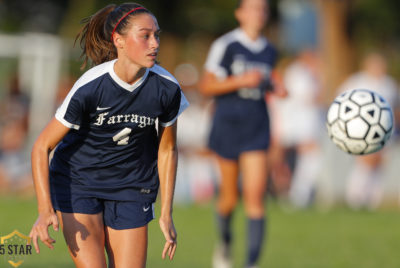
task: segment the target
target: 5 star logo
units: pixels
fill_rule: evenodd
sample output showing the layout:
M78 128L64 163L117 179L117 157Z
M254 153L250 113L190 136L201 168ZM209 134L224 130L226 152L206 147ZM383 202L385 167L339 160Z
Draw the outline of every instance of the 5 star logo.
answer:
M13 231L13 232L5 236L0 237L0 255L3 255L8 263L13 267L17 267L21 265L24 261L26 256L32 254L32 247L30 244L31 238L23 234L16 230Z

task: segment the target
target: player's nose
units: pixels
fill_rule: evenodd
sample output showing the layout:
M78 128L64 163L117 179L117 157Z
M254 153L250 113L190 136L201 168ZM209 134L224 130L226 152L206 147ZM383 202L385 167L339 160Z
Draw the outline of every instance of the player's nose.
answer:
M151 48L159 49L158 48L160 43L159 38L153 35L151 39L151 44L150 42Z

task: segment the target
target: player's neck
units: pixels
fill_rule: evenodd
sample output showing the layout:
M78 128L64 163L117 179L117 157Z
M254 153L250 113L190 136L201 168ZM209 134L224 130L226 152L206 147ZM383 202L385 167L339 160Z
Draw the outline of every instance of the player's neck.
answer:
M119 59L115 62L115 63L113 68L116 75L122 80L129 84L133 84L137 81L145 74L146 68L140 67L136 65L130 64Z
M261 32L257 30L249 28L250 27L244 27L242 26L240 27L241 29L250 40L255 41L261 36Z

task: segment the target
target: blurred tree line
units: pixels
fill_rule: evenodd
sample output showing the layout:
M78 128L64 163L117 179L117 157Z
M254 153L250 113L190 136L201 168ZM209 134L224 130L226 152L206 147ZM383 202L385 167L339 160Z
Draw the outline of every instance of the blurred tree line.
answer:
M400 78L400 54L397 50L400 39L400 21L397 14L400 9L400 0L308 0L313 2L319 7L320 27L320 49L327 51L335 51L324 58L332 74L332 81L327 81L333 86L347 73L354 69L358 59L364 52L374 49L378 49L385 52L390 60L391 73ZM170 67L189 58L198 62L203 61L210 42L216 37L237 26L233 13L237 4L236 0L140 0L136 1L151 10L156 16L162 29L162 48L169 57L167 61L163 61ZM41 32L55 34L67 39L73 39L81 27L80 21L110 3L120 4L129 1L89 0L0 0L0 33ZM278 11L279 0L269 0L270 8L269 37L274 41L278 41L280 17Z
M79 21L83 18L89 16L99 9L111 3L120 4L129 1L89 0L0 0L0 32L13 33L25 31L36 31L63 35L67 37L74 36L79 26ZM231 13L237 5L237 0L138 0L137 2L152 10L164 30L180 36L187 36L194 31L202 31L217 35L235 27L236 23ZM400 23L398 17L398 10L400 10L400 0L335 0L336 4L347 3L349 9L347 14L348 32L355 41L359 40L369 43L375 43L383 45L394 41L398 42L400 35ZM279 0L270 0L271 10L271 19L273 23L279 20L276 7Z
M29 0L0 0L0 31L10 33L29 31L43 32L55 34L60 34L65 37L73 37L79 28L79 21L84 18L92 14L101 8L109 4L114 3L118 5L130 1L88 0L37 0L33 1ZM155 14L163 30L184 37L188 36L194 31L202 31L214 34L221 34L229 29L235 28L236 23L232 15L232 13L237 4L237 1L227 0L172 0L165 1L155 0L138 0L136 2L145 6ZM278 0L271 0L272 11L271 14L272 20L276 20L277 16L276 9L276 4Z
M380 52L388 59L389 67L389 73L398 78L400 77L400 54L398 50L398 46L400 39L400 22L397 18L397 11L400 6L400 1L396 0L387 0L383 1L375 0L315 0L319 9L319 14L321 27L319 31L320 37L319 49L322 53L323 68L325 84L327 95L325 99L330 101L335 93L335 90L344 79L351 73L357 70L364 55L369 52Z

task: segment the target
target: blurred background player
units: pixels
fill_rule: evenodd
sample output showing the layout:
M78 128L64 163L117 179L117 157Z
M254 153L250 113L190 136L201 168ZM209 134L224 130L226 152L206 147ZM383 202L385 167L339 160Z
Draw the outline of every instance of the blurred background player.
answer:
M208 134L211 118L210 109L211 103L195 89L188 89L183 87L182 89L190 104L187 110L179 117L178 133L177 138L179 142L178 151L179 149L179 163L177 173L177 178L176 189L174 198L175 202L184 202L188 203L193 202L203 204L209 202L214 198L215 178L216 174L210 151L207 147Z
M280 155L290 168L291 172L290 184L288 194L288 198L295 207L302 208L306 207L312 204L315 192L316 185L321 169L322 160L321 149L321 131L324 127L324 118L322 112L322 86L319 61L317 54L310 49L304 49L284 68L283 75L283 84L288 93L287 97L283 99L277 98L272 98L271 105L272 125L274 140L274 146L283 152L273 155ZM275 169L282 169L283 165L279 165ZM282 171L276 170L275 174Z
M74 85L50 122L36 140L32 152L32 169L37 197L39 216L30 233L35 249L39 254L38 237L48 248L53 248L54 240L49 236L48 228L51 224L56 231L60 223L71 257L77 267L106 267L108 262L109 267L146 267L148 236L148 224L154 217L154 205L159 187L161 194L161 212L159 223L165 239L162 257L173 258L176 248L176 232L172 216L172 207L177 163L176 124L177 117L188 105L175 78L156 63L159 46L159 26L156 18L149 10L135 3L126 3L119 6L108 5L87 19L85 25L77 38L83 50L84 65L89 61L96 65L82 75ZM49 153L57 146L56 150L49 166Z
M358 209L363 208L376 209L379 205L383 196L383 173L384 155L385 149L365 156L357 156L348 177L346 187L346 201L351 208ZM379 53L374 52L366 55L362 64L362 69L358 72L350 76L338 89L338 93L355 89L369 89L374 91L383 96L390 105L395 115L395 120L399 120L398 116L399 114L400 101L398 93L398 86L394 79L387 74L387 63L385 58Z
M276 50L262 34L265 25L268 17L268 4L266 0L244 0L239 2L234 14L240 26L236 29L220 37L212 45L205 66L205 71L200 84L200 90L204 95L215 97L215 109L209 141L209 148L216 153L216 160L220 174L220 181L216 211L220 242L215 251L213 261L213 267L232 267L231 250L232 240L231 225L232 215L239 197L238 181L239 173L242 177L242 191L245 210L248 220L246 267L253 267L257 264L260 254L265 234L266 212L264 205L264 198L267 182L267 150L269 146L270 131L268 114L265 97L267 89L271 87L270 75L276 61L277 55Z
M29 193L29 190L32 190L32 182L30 162L27 143L29 108L29 98L21 89L20 83L17 74L10 77L6 95L0 102L0 193L6 193L11 191L24 192Z

